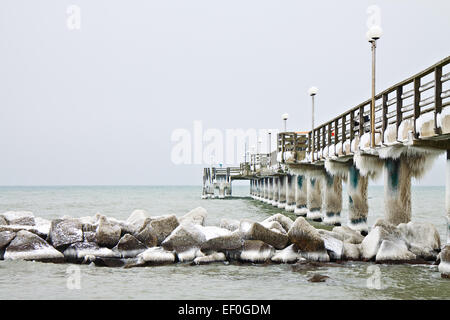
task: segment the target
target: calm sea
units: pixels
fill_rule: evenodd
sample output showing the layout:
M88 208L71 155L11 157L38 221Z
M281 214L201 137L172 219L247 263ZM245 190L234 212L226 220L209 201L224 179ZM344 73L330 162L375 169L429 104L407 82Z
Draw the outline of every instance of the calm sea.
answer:
M0 261L0 299L218 299L411 299L450 298L450 281L441 278L436 266L410 265L378 265L373 269L373 264L361 263L352 263L306 270L299 270L290 265L234 265L216 264L201 266L192 266L188 264L128 269L80 266L81 289L68 289L68 265L47 264L35 262L22 262ZM93 215L97 212L120 219L126 219L134 209L145 209L152 215L174 214L181 215L198 206L202 206L208 210L207 225L218 225L222 218L242 219L248 218L260 221L280 210L248 198L248 186L237 186L233 188L233 198L224 200L200 200L201 187L183 187L109 186L90 187L75 186L71 187L0 187L0 212L11 210L28 210L39 216L50 219L67 215L75 217ZM446 237L446 228L444 204L445 192L444 187L413 187L412 194L413 221L430 221L438 228L443 242ZM369 225L373 224L376 219L383 216L383 187L369 187ZM310 284L307 279L316 273L328 276L327 282ZM374 276L380 280L377 289L367 284L373 282ZM343 214L344 222L348 216L345 203Z

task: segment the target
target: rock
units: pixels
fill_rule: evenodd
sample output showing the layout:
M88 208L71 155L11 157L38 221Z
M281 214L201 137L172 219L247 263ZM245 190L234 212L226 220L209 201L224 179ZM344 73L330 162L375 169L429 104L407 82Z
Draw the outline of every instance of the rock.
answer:
M179 223L182 224L186 224L184 223L191 224L196 224L204 226L205 221L207 216L207 210L202 207L197 207L186 214L179 219Z
M0 232L7 231L8 231L16 233L22 230L24 230L32 233L44 239L46 239L47 238L45 234L40 233L36 226L22 225L0 225Z
M55 248L63 248L71 244L78 242L82 242L83 238L82 223L77 219L56 219L51 222L51 226L49 231L48 240Z
M125 234L119 241L117 245L113 248L113 251L119 252L123 258L131 258L135 257L140 253L146 250L147 248L145 245L133 236L129 234Z
M0 234L0 250L2 250L6 248L14 238L16 235L16 233L11 231L1 231Z
M183 251L177 251L176 254L179 262L188 262L192 261L198 257L203 257L205 256L202 251L198 248L192 247L194 248L190 248Z
M75 262L79 263L84 260L89 260L88 259L92 260L93 263L95 259L89 259L92 258L119 258L121 257L120 253L114 251L108 248L99 247L97 243L91 242L78 242L71 245L66 249L64 251L64 256L67 260L71 262Z
M210 264L208 263L221 262L226 261L226 257L224 253L220 252L213 252L205 256L197 257L194 259L193 263L197 265Z
M96 232L94 231L84 231L83 234L83 242L96 242Z
M274 262L279 263L294 263L301 259L301 255L298 252L298 250L294 244L292 244L284 249L276 251L272 258L270 259Z
M341 240L348 243L355 244L359 244L364 240L364 236L362 236L360 232L354 230L347 226L337 226L339 227L334 227L331 232L338 234L343 238L339 239Z
M169 216L165 216L159 217L151 221L150 224L156 235L157 239L157 244L159 245L176 229L179 225L179 223L175 215L167 215Z
M157 264L174 263L175 261L175 255L173 252L167 251L160 247L154 247L148 249L142 253L137 257L141 258L145 263L153 264Z
M121 228L117 225L111 223L104 217L100 217L99 224L96 233L96 238L97 242L100 246L104 246L110 248L114 247L120 239L121 235Z
M330 261L330 258L328 253L327 250L323 249L322 250L314 251L300 251L301 256L305 259L309 261L328 262Z
M199 247L207 240L204 234L197 225L191 224L185 224L181 224L161 243L162 247L166 250L175 250L180 252L184 251L193 247Z
M415 255L408 250L406 245L403 241L399 241L383 240L379 249L376 255L376 262L403 262L417 259Z
M28 211L9 211L7 212L6 212L1 215L6 221L8 225L22 225L33 226L35 225L35 221L33 213Z
M265 262L270 260L275 253L275 249L270 245L259 240L245 240L243 246L242 250L240 253L239 259L242 261L247 262L260 263Z
M146 219L150 217L147 211L145 210L134 210L125 222L129 225L133 225L136 230L139 231L143 228L146 223Z
M51 226L51 221L40 217L35 217L35 228L38 232L38 236L39 235L42 237L47 238L50 232Z
M317 229L317 230L321 236L323 235L327 235L341 241L344 241L344 236L342 234L331 231L330 231L323 229Z
M407 241L408 249L417 256L422 258L426 260L436 260L437 255L440 249L441 245L439 233L433 224L425 222L410 222L406 224L404 223L398 225L397 229L398 228L403 235L406 241Z
M343 259L348 260L353 260L355 261L360 260L361 254L361 246L360 244L356 244L344 242L343 245Z
M286 232L288 232L294 222L288 217L280 213L273 215L262 222L263 226L265 222L270 222L275 221L281 224L281 225Z
M330 259L335 260L340 260L342 259L343 251L343 241L337 239L329 235L323 233L322 238L324 240L324 244L325 248L328 252Z
M44 240L38 236L30 232L23 230L18 232L5 251L4 258L6 260L32 260L46 262L52 262L59 263L64 261L64 257L62 253L61 253L51 246Z
M257 222L252 222L248 220L242 220L240 230L244 235L245 239L250 240L260 240L272 246L277 249L281 249L285 248L289 240L288 236L279 232L274 231L265 227Z
M94 265L98 267L110 267L108 268L117 267L122 267L126 265L126 261L125 261L122 259L115 258L101 257L96 257L93 261Z
M260 223L262 226L266 228L275 232L277 232L283 234L287 234L287 232L282 226L279 222L275 221L271 221L269 222L264 222Z
M0 225L7 225L8 224L6 220L3 216L0 215Z
M198 230L203 233L207 241L208 240L213 239L213 238L231 235L233 233L226 229L214 226L207 226L195 225Z
M242 236L239 230L237 230L227 235L219 236L210 239L205 242L201 245L201 249L204 250L222 251L227 250L234 250L242 248L243 242Z
M240 221L232 219L221 219L220 226L222 228L227 229L233 232L234 231L239 229L240 225Z
M158 241L157 240L156 232L153 229L150 224L148 224L137 234L136 235L136 239L137 239L141 242L148 248L156 246Z
M330 277L323 275L319 274L315 274L307 280L310 282L324 282Z
M406 243L402 234L396 227L388 223L385 223L382 219L378 219L376 225L365 238L361 244L361 254L363 259L368 260L372 260L376 256L379 249L383 240L390 240L394 242L399 243L403 242L406 247Z
M324 242L317 230L313 227L302 217L298 217L293 224L289 230L288 233L289 240L293 243L298 247L300 251L305 252L309 252L320 251L325 249Z
M450 244L446 244L443 248L440 253L440 260L441 260L438 268L440 273L443 278L450 278Z

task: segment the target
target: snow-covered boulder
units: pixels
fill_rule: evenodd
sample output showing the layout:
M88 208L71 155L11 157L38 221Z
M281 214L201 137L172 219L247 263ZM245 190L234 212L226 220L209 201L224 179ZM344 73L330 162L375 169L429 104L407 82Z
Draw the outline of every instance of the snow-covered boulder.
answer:
M406 244L402 241L383 240L377 253L375 258L376 262L384 262L388 263L397 262L403 262L417 259L415 255L408 250Z
M21 225L34 226L35 224L35 219L33 213L29 211L9 211L2 214L0 215L6 220L7 224L12 225Z
M41 238L33 233L24 230L20 230L5 250L4 259L7 260L32 260L46 262L53 262L58 263L63 262L64 258L63 254L58 251Z
M289 230L288 235L289 238L292 243L296 244L300 251L309 252L320 251L325 249L324 242L321 236L317 230L312 226L302 217L298 217L293 224Z
M223 228L233 231L238 230L240 225L240 221L239 220L231 219L221 219L220 223L220 227Z
M127 224L132 225L133 225L136 230L138 231L142 229L146 223L148 218L150 218L149 213L145 210L138 209L133 211L126 221Z
M289 246L282 250L277 250L271 259L273 262L280 263L294 263L303 258L301 257L300 253L299 255L298 248L293 244Z
M398 225L397 227L402 233L406 241L408 246L408 250L415 254L417 256L427 260L435 260L439 251L441 247L441 243L439 234L436 228L433 224L426 222L412 222L412 221L406 224L404 223Z
M270 260L275 253L275 249L271 246L263 241L257 240L245 240L243 246L242 250L240 253L239 259L244 262L261 263Z
M341 260L343 255L343 241L342 241L331 236L327 234L322 234L321 236L324 241L324 245L326 249L331 260Z
M41 235L47 238L50 232L51 226L51 221L40 217L35 217L35 228L38 232L40 236Z
M129 234L125 234L119 241L117 245L113 248L113 250L120 253L123 258L130 258L135 257L140 253L146 250L147 248L145 245L133 236Z
M182 224L186 223L191 224L197 224L203 226L205 225L205 221L207 216L207 210L202 207L197 207L189 212L183 216L179 218L179 223Z
M289 240L287 234L272 230L265 227L261 224L257 222L252 222L249 220L242 220L240 230L244 235L245 239L250 240L260 240L272 246L277 249L281 249L285 248Z
M105 247L112 248L119 242L121 235L121 228L117 225L110 222L105 217L101 217L96 231L96 240L99 245Z
M156 232L155 231L151 226L151 224L147 224L139 233L135 234L136 239L143 243L147 248L157 246L158 241Z
M195 258L193 262L197 265L207 264L217 262L221 262L226 261L226 257L224 253L222 252L213 252L209 254L204 256L198 257Z
M280 213L276 213L278 214L273 215L262 222L263 226L266 223L274 221L279 222L283 228L286 232L290 229L294 222L288 217Z
M1 231L0 234L0 259L3 259L4 250L10 243L14 238L16 235L16 233L11 231Z
M199 257L203 257L206 255L197 247L192 247L185 250L180 251L176 251L176 255L179 262L190 262Z
M175 255L173 252L162 249L164 248L158 247L152 247L154 248L150 248L143 252L137 256L144 262L147 264L157 264L174 263L175 261Z
M359 244L364 240L364 236L362 236L360 232L354 230L347 226L337 226L339 227L334 227L331 232L338 234L343 238L339 239L345 242L355 244Z
M199 248L206 240L205 234L202 231L197 225L185 223L186 224L181 224L163 241L161 245L165 250L169 250L184 251L190 248L194 247Z
M361 246L360 244L356 244L344 242L343 245L343 259L346 260L356 260L354 261L360 260L361 256Z
M450 278L450 244L446 244L448 245L445 245L440 253L440 263L438 268L440 273L443 278Z
M329 262L330 260L329 254L328 254L327 250L323 249L322 250L312 251L300 251L301 256L305 259L310 261L325 262Z
M237 230L228 234L214 237L207 240L201 246L201 250L212 250L216 251L233 250L241 248L243 244L243 240L241 232Z
M121 254L112 250L108 248L103 247L99 247L97 243L93 242L78 242L71 245L64 250L64 257L70 262L75 262L79 263L83 261L88 262L94 262L96 258L120 258Z
M154 231L157 238L157 244L160 245L179 225L179 223L175 215L168 215L164 216L161 216L156 218L150 222L150 225Z
M1 215L0 216L0 226L5 225L7 225L8 224L5 218Z
M48 240L55 248L63 248L71 244L78 242L82 242L83 238L82 223L77 219L56 219L52 220L47 241Z

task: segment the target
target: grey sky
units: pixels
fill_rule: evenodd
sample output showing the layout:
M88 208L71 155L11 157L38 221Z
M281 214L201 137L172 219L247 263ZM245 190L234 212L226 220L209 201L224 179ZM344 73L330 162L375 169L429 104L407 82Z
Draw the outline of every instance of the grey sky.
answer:
M312 85L318 86L316 123L322 123L367 99L370 93L370 47L365 38L368 5L377 4L381 9L381 25L385 33L378 45L378 90L383 89L425 68L450 54L450 1L361 1L227 0L91 1L71 0L0 0L0 185L109 184L201 184L201 167L171 164L171 132L178 127L192 130L193 120L202 120L204 128L268 128L281 127L280 113L289 112L288 128L309 131L311 114L306 90ZM431 185L444 184L444 160L442 156L421 183ZM81 7L81 30L68 30L66 9L71 3Z

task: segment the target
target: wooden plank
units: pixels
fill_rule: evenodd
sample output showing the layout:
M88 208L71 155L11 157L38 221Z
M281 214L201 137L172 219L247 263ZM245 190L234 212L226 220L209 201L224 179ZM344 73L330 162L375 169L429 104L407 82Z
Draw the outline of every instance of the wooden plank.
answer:
M381 138L383 143L384 143L384 133L387 128L388 124L387 116L388 110L387 102L388 100L388 95L386 94L384 94L382 98L382 134Z
M420 79L421 78L418 77L414 78L414 110L413 114L414 124L414 135L417 139L419 134L416 126L416 121L420 116Z
M437 66L435 69L435 76L434 83L435 81L434 102L435 106L434 113L435 133L437 134L441 134L442 132L441 128L438 127L437 119L437 115L442 112L442 100L441 96L442 92L442 66Z

